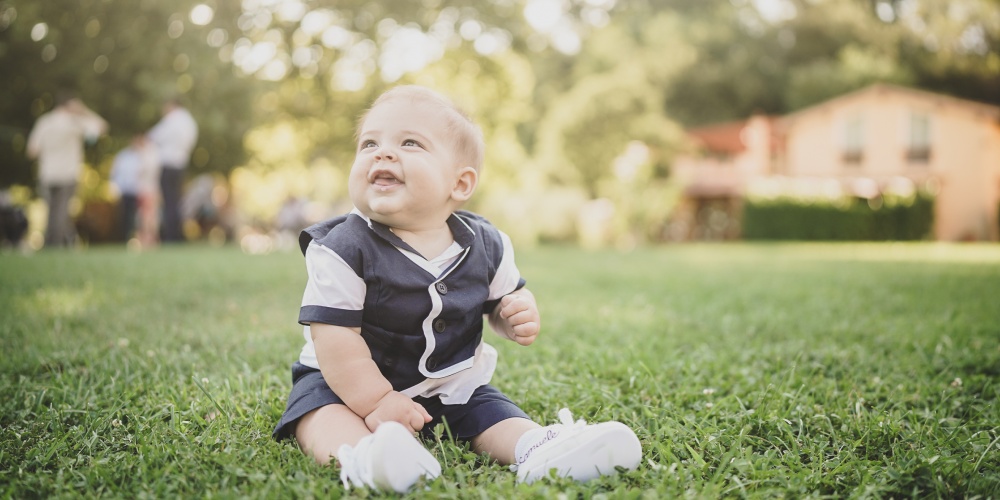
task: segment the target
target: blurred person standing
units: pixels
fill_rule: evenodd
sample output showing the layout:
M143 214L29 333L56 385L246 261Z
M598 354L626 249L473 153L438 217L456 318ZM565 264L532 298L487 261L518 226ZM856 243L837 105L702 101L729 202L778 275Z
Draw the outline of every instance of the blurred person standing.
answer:
M146 135L154 145L159 156L161 169L160 176L160 188L163 202L161 236L163 242L176 242L184 240L180 207L183 191L184 173L198 138L198 126L189 111L182 106L178 98L172 98L164 103L162 110L162 118Z
M128 146L120 151L115 157L111 172L111 180L119 189L121 193L120 203L122 222L122 238L127 242L134 234L144 247L155 245L157 238L158 225L160 165L156 150L144 135L136 135Z
M48 215L44 238L46 246L70 246L75 242L76 234L69 212L69 202L75 193L84 158L84 143L90 144L107 131L108 125L104 119L90 109L71 91L64 90L57 93L54 109L40 116L29 134L26 151L29 158L38 160L38 175L40 191L48 209Z
M137 140L133 137L131 143L115 155L110 173L110 180L117 188L120 194L119 201L121 228L119 236L122 240L127 242L132 236L135 229L138 210L139 186L139 177L142 166L137 146Z
M141 167L138 179L139 196L138 203L139 228L137 236L143 248L148 248L156 245L159 240L161 201L161 161L156 148L146 137L139 135L137 146Z

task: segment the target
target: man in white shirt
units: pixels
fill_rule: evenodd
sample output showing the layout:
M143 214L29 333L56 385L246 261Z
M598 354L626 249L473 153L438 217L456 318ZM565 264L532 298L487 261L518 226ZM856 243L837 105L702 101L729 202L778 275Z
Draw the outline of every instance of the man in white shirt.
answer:
M163 118L147 133L148 137L156 147L160 160L161 167L160 186L162 194L163 214L161 229L161 241L166 242L174 242L183 241L182 220L180 208L183 189L184 170L187 166L198 137L198 127L190 112L181 105L178 99L174 98L167 101L163 107Z
M29 158L38 160L38 175L40 191L48 207L48 221L45 232L45 246L70 246L75 242L76 234L69 212L69 203L75 192L78 179L82 169L84 142L92 143L107 130L107 122L91 110L71 92L61 91L56 98L56 105L53 110L40 116L29 135L26 152Z

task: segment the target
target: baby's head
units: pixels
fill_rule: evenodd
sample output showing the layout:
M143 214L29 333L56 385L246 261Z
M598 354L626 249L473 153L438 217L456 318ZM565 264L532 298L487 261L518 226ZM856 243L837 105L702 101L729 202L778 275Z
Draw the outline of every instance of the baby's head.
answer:
M362 118L357 131L358 147L349 180L349 189L352 201L361 212L373 220L402 229L443 223L449 215L470 198L478 182L478 173L483 160L484 144L482 133L478 126L448 98L425 87L407 85L396 87L382 94Z
M450 99L444 95L425 87L417 85L401 85L392 88L379 96L360 120L356 135L360 135L363 126L371 111L380 105L395 99L405 99L426 104L439 109L442 113L438 116L444 120L445 126L453 144L454 152L463 166L470 166L479 171L483 162L485 145L481 129L469 116L465 111L460 108Z

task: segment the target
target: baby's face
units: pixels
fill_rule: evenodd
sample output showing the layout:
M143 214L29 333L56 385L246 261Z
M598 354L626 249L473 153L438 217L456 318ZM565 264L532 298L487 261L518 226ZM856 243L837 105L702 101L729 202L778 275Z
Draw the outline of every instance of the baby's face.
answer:
M360 129L355 161L350 172L348 189L352 202L365 216L392 227L411 230L444 222L455 208L453 193L460 169L454 149L454 140L447 131L445 110L431 104L401 96L382 103L370 111Z

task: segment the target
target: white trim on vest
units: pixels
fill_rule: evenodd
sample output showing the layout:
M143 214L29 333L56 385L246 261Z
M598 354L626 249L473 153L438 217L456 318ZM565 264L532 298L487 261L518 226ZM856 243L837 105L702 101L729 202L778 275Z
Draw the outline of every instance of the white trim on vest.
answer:
M420 373L429 378L442 378L472 367L474 360L474 356L468 359L438 371L432 371L426 367L427 361L433 353L436 346L436 340L433 328L434 319L439 315L443 307L441 299L435 287L454 270L458 267L471 250L470 246L465 250L454 264L443 274L430 284L427 290L432 303L431 311L425 318L422 324L422 329L426 343L425 350L420 359L418 366Z

